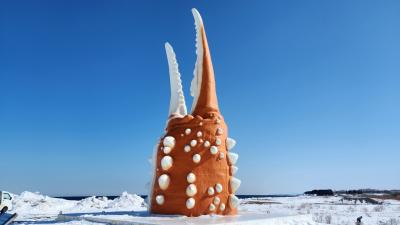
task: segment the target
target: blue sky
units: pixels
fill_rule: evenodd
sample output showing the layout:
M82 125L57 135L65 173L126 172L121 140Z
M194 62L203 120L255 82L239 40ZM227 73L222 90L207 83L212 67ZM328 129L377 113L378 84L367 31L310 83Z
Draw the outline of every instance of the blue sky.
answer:
M147 193L145 185L150 175L149 157L156 141L163 131L168 112L169 98L169 81L164 42L169 41L174 47L180 65L185 93L190 107L189 88L195 61L195 32L190 8L196 7L203 16L213 60L221 110L230 128L230 135L238 141L236 152L240 153L238 177L242 179L241 194L299 193L314 188L346 189L351 188L400 188L400 182L400 2L394 1L184 1L0 1L0 148L2 173L0 188L18 193L24 190L37 191L51 195L118 194L125 190L141 194Z

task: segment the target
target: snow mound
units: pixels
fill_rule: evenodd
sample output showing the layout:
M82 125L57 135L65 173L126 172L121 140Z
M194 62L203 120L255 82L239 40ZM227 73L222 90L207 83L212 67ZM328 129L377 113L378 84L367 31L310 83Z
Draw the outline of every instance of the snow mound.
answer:
M48 196L43 195L37 192L35 193L26 191L18 195L14 195L13 202L14 207L13 211L17 212L21 214L32 214L53 213L57 213L67 208L72 208L75 204L75 202L57 198L53 198Z
M77 209L81 210L97 208L95 209L102 209L107 208L109 200L108 201L107 197L100 197L92 196L78 201L76 205Z
M26 191L18 195L14 195L13 200L13 205L14 207L12 211L17 213L20 215L30 215L34 214L47 215L55 215L61 212L63 213L86 212L111 211L119 210L126 211L146 210L146 205L144 199L137 195L124 192L118 198L111 200L106 197L98 197L94 196L83 199L79 201L60 199L62 198L55 198L44 195L37 192L35 193Z
M108 204L108 208L131 208L135 209L138 208L142 208L146 207L146 203L145 203L144 199L139 196L135 194L130 194L126 192L123 192L121 196L113 200Z
M121 196L114 199L115 200L110 200L106 197L98 197L94 196L83 199L77 202L76 206L76 210L83 211L91 209L109 209L136 210L143 210L146 206L144 199L139 196L135 194L130 194L126 192L123 192Z

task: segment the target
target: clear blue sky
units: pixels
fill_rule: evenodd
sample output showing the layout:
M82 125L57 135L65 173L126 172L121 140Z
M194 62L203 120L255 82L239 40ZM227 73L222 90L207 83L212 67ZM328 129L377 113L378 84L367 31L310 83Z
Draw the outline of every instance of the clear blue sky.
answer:
M189 88L195 61L195 32L190 8L196 7L202 15L206 27L216 75L220 107L230 128L230 135L238 141L235 151L240 154L238 176L243 182L239 193L248 194L296 193L315 188L400 188L400 3L396 1L193 1L9 1L0 2L0 135L1 173L0 188L18 193L24 190L37 191L51 195L118 194L125 190L141 194L147 193L145 185L150 175L149 158L156 141L163 131L167 116L169 103L169 81L164 42L168 41L174 46L180 65L185 93L190 107Z

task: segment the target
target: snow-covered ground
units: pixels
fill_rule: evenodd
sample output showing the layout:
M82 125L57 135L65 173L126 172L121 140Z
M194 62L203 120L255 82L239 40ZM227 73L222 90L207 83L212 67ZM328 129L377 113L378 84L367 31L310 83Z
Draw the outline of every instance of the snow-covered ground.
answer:
M251 198L242 200L239 210L239 214L273 216L285 215L308 215L313 219L302 224L313 224L317 223L343 225L351 225L355 224L356 218L362 216L362 221L364 225L400 225L400 201L394 200L379 200L383 204L371 204L344 200L342 196L330 197L298 196L296 197ZM24 192L19 195L15 195L13 200L14 206L13 212L17 212L19 215L15 224L43 224L66 225L85 225L100 224L83 220L63 221L57 220L57 215L61 212L64 214L75 214L83 216L81 217L95 215L100 218L117 219L134 217L137 219L143 217L144 221L149 218L146 208L146 203L140 196L124 192L121 196L113 200L102 197L98 198L92 197L77 201L54 198L31 192ZM275 224L296 224L287 219ZM181 222L185 221L185 216L178 219Z
M346 200L341 196L329 197L305 196L298 196L296 197L287 197L259 198L247 199L242 201L240 209L243 212L258 212L276 214L276 213L297 214L311 214L314 221L319 223L343 225L354 225L358 216L362 216L362 221L364 225L400 225L400 201L394 200L377 200L383 204L373 204L363 203Z
M106 212L117 211L124 212L141 211L145 211L147 206L143 198L137 195L124 192L117 198L113 200L108 199L105 197L95 197L95 196L83 199L79 201L69 200L54 198L37 193L34 193L25 191L18 195L14 195L13 200L13 207L12 213L18 213L17 222L21 221L26 224L30 224L30 221L39 221L49 221L53 220L61 213L83 213L81 212L89 213ZM59 223L56 220L55 223Z

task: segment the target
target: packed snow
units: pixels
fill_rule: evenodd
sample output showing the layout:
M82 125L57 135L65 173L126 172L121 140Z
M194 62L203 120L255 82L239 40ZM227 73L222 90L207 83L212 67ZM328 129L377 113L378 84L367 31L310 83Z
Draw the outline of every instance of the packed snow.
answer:
M107 220L141 221L147 223L157 221L161 224L176 224L170 222L176 220L178 224L190 222L192 224L207 224L210 219L215 223L219 221L228 221L220 216L203 216L199 218L188 218L183 216L171 217L150 215L147 211L147 206L144 199L137 195L124 192L119 197L112 200L105 197L89 197L79 201L60 199L26 191L18 195L14 195L13 202L14 208L12 212L18 213L18 217L14 224L43 224L66 225L81 225L108 224ZM240 199L239 214L243 221L237 224L264 224L259 222L245 223L246 218L257 217L272 218L271 224L292 224L301 225L322 224L351 225L356 224L356 218L362 216L362 225L400 225L400 200L376 200L378 204L357 201L341 196L320 197L299 195L301 196L289 197L252 198ZM66 215L75 215L67 220L60 219L59 213Z
M354 225L358 217L362 216L362 224L367 225L400 225L400 201L387 200L379 201L379 204L374 204L351 200L347 200L342 196L329 196L325 197L311 196L299 196L295 197L285 197L263 198L250 198L243 201L240 208L242 212L260 212L270 214L274 214L283 213L293 215L302 214L300 215L311 214L314 222L325 224L348 225Z
M18 213L18 220L34 220L44 218L46 219L55 217L60 213L100 212L105 211L135 211L146 210L146 204L143 198L137 195L124 192L117 198L111 200L106 197L96 197L94 196L80 200L81 201L68 200L46 196L39 193L34 193L26 191L18 195L14 195L13 200L13 205L14 207L12 211Z

